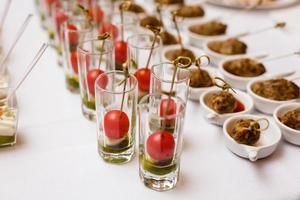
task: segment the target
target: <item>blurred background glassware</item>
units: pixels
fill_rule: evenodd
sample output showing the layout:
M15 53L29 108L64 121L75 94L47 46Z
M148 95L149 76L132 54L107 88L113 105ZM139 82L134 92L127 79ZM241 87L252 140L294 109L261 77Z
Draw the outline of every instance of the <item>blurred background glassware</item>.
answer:
M17 137L18 114L17 102L15 96L11 98L8 101L7 97L10 91L10 87L0 87L0 147L9 145L13 145L16 143Z
M97 38L95 39L90 39L85 41L79 45L78 50L79 77L80 83L80 90L82 101L82 109L83 115L87 118L91 120L95 120L96 115L95 110L96 109L95 102L95 81L99 75L106 71L112 71L114 68L114 62L113 41L109 38L101 40Z
M67 87L71 92L79 92L79 88L78 67L78 61L77 48L79 44L85 40L93 37L93 28L89 22L87 21L85 17L81 17L75 18L70 19L63 23L61 30L62 32L62 41L63 58L66 77L66 81Z
M145 78L138 78L139 84L139 88L138 99L149 93L149 89L151 72L151 66L155 64L161 63L161 53L162 43L160 38L157 38L156 43L155 41L151 56L149 59L149 54L150 54L153 43L154 36L150 34L137 34L128 38L127 42L128 44L128 49L127 56L129 61L129 69L131 73L135 73L138 69L145 68L148 66L147 70L144 70L145 74L144 75ZM147 76L146 73L150 73ZM149 60L150 58L149 63L148 62L148 58ZM148 79L149 77L149 80L145 80Z
M172 83L172 79L174 72L175 68L173 63L168 62L164 62L152 66L151 70L151 74L150 93L158 94L162 94L164 96L171 94L171 96L176 96L181 98L185 104L187 103L189 86L190 78L190 70L177 67L173 89L170 94L170 92Z
M128 78L124 79L126 73L122 71L111 71L101 74L97 79L95 85L96 111L98 142L98 151L103 160L110 163L120 164L128 162L131 160L134 154L135 144L136 123L137 101L137 80L133 75L129 74Z
M109 32L112 36L114 40L115 52L115 65L116 70L123 70L123 69L122 65L126 62L127 58L127 50L128 46L127 43L127 39L131 36L136 34L137 23L137 19L135 14L126 12L123 12L123 20L121 20L121 14L120 12L116 12L109 16L111 17L106 19L109 21L104 21L102 25L101 25L99 29L99 33L102 34L106 32Z
M170 97L169 111L173 111L165 113L163 109L169 109L165 107L168 97L162 94L150 94L143 97L140 102L138 111L139 123L139 174L144 185L154 190L161 191L168 190L174 188L178 182L180 170L180 159L182 148L183 132L185 107L185 103L179 96L174 96Z

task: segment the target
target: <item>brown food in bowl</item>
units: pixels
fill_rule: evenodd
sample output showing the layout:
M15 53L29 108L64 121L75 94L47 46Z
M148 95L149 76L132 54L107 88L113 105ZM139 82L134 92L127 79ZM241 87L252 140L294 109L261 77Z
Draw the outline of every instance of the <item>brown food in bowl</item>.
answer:
M279 117L279 119L282 123L291 128L296 130L300 131L300 106L299 108L292 110L286 113L281 117Z
M296 84L291 81L284 79L270 79L272 80L259 81L252 84L251 89L254 93L262 97L273 100L282 101L291 100L299 98L300 93L299 88Z
M167 5L176 4L184 4L184 0L155 0L156 3L159 3Z
M227 25L224 24L220 22L216 21L209 21L209 22L201 24L194 25L189 27L189 30L194 33L201 35L208 36L212 36L223 35L226 33Z
M234 124L232 131L229 131L229 135L237 142L241 144L251 145L252 146L253 145L259 140L260 136L260 126L258 122L252 119L239 119L241 120L237 120Z
M207 97L206 102L207 105L216 112L220 114L230 113L234 113L237 107L238 102L236 99L230 92L226 91L221 91L212 94Z
M165 45L169 45L176 44L178 43L176 37L168 32L166 31L164 31L160 33L160 36L162 40L164 46Z
M135 13L145 13L145 9L141 6L137 4L133 3L130 3L129 8L128 6L127 11ZM121 5L120 6L121 8Z
M144 17L142 20L141 18L140 25L140 26L145 27L148 25L153 26L162 26L162 25L159 19L158 19L154 16L148 16Z
M172 61L176 59L176 58L180 56L189 57L193 63L195 60L195 56L193 52L191 50L187 49L180 49L182 48L178 49L170 50L165 53L165 57L169 60Z
M263 74L267 71L266 70L263 64L256 61L257 60L246 58L240 58L242 59L231 60L224 63L223 66L226 71L237 76L246 77L255 77Z
M177 14L177 16L183 17L185 18L189 18L200 17L204 16L205 13L202 7L198 5L185 5L176 10Z
M212 41L208 43L208 48L215 52L226 55L230 55L245 54L247 50L247 45L243 42L235 38L230 38L230 39L218 41Z
M197 68L198 69L193 69L191 74L190 81L190 87L198 88L203 87L210 87L214 85L213 81L208 72L204 70Z

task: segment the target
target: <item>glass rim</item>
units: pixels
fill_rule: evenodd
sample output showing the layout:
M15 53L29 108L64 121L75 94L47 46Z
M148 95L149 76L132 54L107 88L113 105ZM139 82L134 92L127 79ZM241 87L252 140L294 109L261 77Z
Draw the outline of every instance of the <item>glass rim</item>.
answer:
M106 55L113 51L113 43L111 39L105 40L109 44L111 49L109 51L107 50L98 53L96 52L93 53L88 51L83 48L83 45L89 42L100 41L97 37L89 39L79 42L79 44L77 48L78 53L86 55L98 56L102 55Z
M106 76L112 74L124 74L124 72L120 70L111 70L113 71L108 71L103 73L99 75L95 81L96 91L99 90L106 93L115 94L119 94L128 93L134 91L136 89L138 82L134 75L130 73L129 72L129 77L127 78L132 78L134 80L134 84L128 89L127 89L123 92L124 91L117 92L105 89L100 87L98 83L100 79L100 78L104 77L105 74Z
M133 39L133 38L137 38L143 36L148 36L153 37L153 35L146 33L137 33L139 34L135 34L127 38L127 40L128 46L129 46L139 49L147 50L151 50L152 46L148 47L144 47L134 44L133 44L129 41ZM155 44L153 49L157 49L161 47L161 39L158 37L157 36L158 43Z
M151 70L151 75L152 75L156 78L160 80L165 83L172 83L172 80L169 80L163 79L160 77L155 73L154 72L154 68L159 67L162 65L166 64L170 65L174 65L172 63L164 62L160 62L162 63L152 65ZM186 81L190 78L191 74L190 70L188 68L184 69L185 68L180 68L180 70L183 70L188 72L188 76L185 78L181 80L177 80L177 82L175 79L174 83L181 83ZM178 73L178 72L179 71L175 72Z
M18 106L16 98L16 94L15 94L9 99L11 100L7 99L7 95L5 98L1 99L1 101L4 100L8 102L7 110L8 109L12 110L10 109L18 110ZM10 90L11 92L13 88L10 86L0 86L0 91L2 90L6 90L6 93L9 94L10 92Z
M152 97L150 96L157 97L161 97L164 95L157 93L151 93L146 95L141 98L138 105L139 111L142 109L140 109L143 105L147 104L146 105L150 104L146 101L148 101L148 98ZM169 120L170 119L175 119L175 118L184 116L186 108L185 106L182 108L184 109L182 109L175 114L163 116L162 117L157 115L157 119L163 120L165 119ZM177 96L171 96L171 98L174 98L181 102L182 106L183 105L185 105L184 101L179 97Z

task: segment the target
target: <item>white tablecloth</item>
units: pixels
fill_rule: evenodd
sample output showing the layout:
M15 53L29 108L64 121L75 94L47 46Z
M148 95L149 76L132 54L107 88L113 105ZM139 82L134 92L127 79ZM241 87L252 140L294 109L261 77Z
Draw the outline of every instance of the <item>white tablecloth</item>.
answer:
M300 148L282 141L279 147L272 156L254 163L236 156L224 147L221 128L207 123L201 114L201 109L198 102L188 102L186 122L184 131L185 137L181 165L181 175L179 185L173 190L162 193L155 192L143 186L138 175L138 162L137 157L130 163L120 166L107 164L101 160L97 152L96 131L95 124L86 120L81 114L80 99L78 95L69 93L65 86L63 70L57 66L55 50L49 49L35 70L17 93L19 102L20 111L18 141L14 147L0 148L0 200L37 200L70 199L74 200L91 199L191 199L221 199L238 200L242 199L257 200L300 200ZM288 31L283 32L269 32L255 37L260 39L255 42L262 52L280 53L290 49L299 48L299 30L300 6L291 9L291 13L284 9L270 13L273 19L283 18L296 24L290 24ZM37 14L14 52L9 63L9 67L14 79L20 76L31 59L43 41L47 41L46 32L41 30ZM11 43L12 39L27 13L35 11L32 0L14 0L9 14L4 33L6 47ZM252 18L239 18L241 26L247 26L248 22L253 24L249 27L253 29L267 22L269 13L262 11ZM295 57L275 62L272 70L283 70L300 67L300 59ZM207 11L224 12L232 12L229 10L224 11L209 6ZM0 4L0 10L6 1L2 0Z

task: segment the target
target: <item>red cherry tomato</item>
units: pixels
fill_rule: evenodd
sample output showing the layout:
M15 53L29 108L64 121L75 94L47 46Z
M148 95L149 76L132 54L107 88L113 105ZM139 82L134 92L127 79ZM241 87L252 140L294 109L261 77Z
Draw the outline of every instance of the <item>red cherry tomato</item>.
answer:
M99 31L99 33L102 34L107 32L112 34L112 35L115 40L118 36L118 28L114 25L110 23L104 23L100 26Z
M129 119L126 113L119 110L112 110L108 112L107 112L104 117L104 132L107 137L111 139L120 139L124 137L128 132L129 128Z
M117 41L114 43L115 49L115 60L117 64L121 64L126 62L127 58L127 43L124 41Z
M54 3L58 1L56 0L45 0L46 5L49 12L51 12L51 8Z
M73 70L75 74L78 74L78 59L77 61L78 56L76 51L72 52L71 51L70 57L71 65Z
M66 15L63 11L57 11L55 16L56 26L57 32L60 33L60 27L63 22L67 21L69 17L68 17L67 13Z
M147 147L147 149L146 147L148 153L151 158L157 161L167 160L172 158L174 153L175 145L175 141L173 136L170 132L166 131L156 131L149 136L146 143Z
M93 69L88 72L87 77L88 88L91 95L95 96L95 82L99 75L100 75L104 72L102 70L95 68L97 69ZM108 80L107 76L106 75L101 79L99 84L101 88L105 88L107 84Z
M90 8L89 11L89 15L93 20L94 21L98 24L99 24L103 21L104 13L100 6L98 5L97 4L94 8Z
M167 116L170 115L176 114L176 104L174 100L172 99L170 99L170 101L169 106L167 111L167 109L168 99L164 99L161 101L160 108L160 114L161 118L162 116L163 118L166 113ZM165 125L170 126L174 125L175 123L175 119L168 119L170 120L165 120Z
M240 112L245 110L245 106L239 101L237 99L237 105L234 111L235 112Z
M149 92L150 84L151 70L146 68L142 68L138 70L134 74L138 81L138 84L139 90L146 92Z
M70 45L78 45L79 40L79 36L77 32L74 32L78 30L76 26L72 24L68 24L67 27L68 30L70 30L68 34L69 42Z

